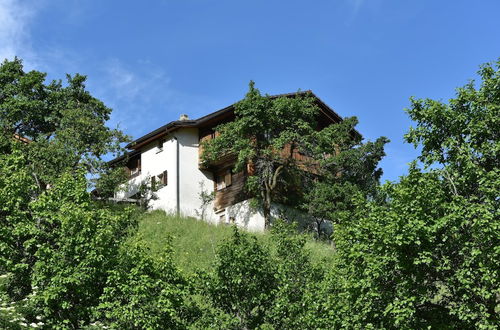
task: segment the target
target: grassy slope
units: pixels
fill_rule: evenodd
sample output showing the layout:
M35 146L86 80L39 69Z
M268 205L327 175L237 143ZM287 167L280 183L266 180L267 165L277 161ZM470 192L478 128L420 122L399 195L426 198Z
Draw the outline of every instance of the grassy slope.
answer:
M201 269L206 270L210 269L215 257L215 253L218 243L231 235L232 227L223 225L215 226L202 221L191 218L179 218L160 211L146 213L140 217L139 232L143 239L147 242L153 253L161 252L170 236L174 251L174 257L179 267L186 272L190 272ZM328 262L331 260L333 253L331 246L324 243L309 240L305 246L310 250L313 261L318 262ZM266 233L253 234L265 244L269 244L270 239L270 235Z

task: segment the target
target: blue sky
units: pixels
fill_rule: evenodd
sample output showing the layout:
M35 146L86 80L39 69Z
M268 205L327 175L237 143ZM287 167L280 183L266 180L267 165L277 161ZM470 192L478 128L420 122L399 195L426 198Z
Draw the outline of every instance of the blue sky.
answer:
M387 156L382 163L385 180L395 180L406 172L407 164L418 155L411 145L403 143L403 135L411 124L404 111L410 96L425 97L446 100L454 95L454 89L474 77L479 65L500 58L500 1L425 1L378 0L284 1L223 1L195 0L105 1L49 0L28 1L0 0L0 58L22 57L27 68L49 72L49 78L63 78L66 73L88 74L88 90L114 109L110 126L118 126L133 137L138 137L186 113L193 119L224 107L242 98L252 78L263 93L275 94L310 89L342 116L357 116L360 122L358 129L366 138L372 140L383 134L393 141L386 148Z

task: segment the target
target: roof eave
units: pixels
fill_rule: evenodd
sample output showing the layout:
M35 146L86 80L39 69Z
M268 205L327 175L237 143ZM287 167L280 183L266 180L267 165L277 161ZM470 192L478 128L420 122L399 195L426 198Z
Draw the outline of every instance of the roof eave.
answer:
M196 120L185 120L183 121L174 121L167 124L139 138L130 143L125 146L128 149L135 149L159 137L159 135L164 135L178 128L183 127L194 127Z
M109 166L112 166L120 162L136 155L140 153L140 151L138 150L132 150L134 151L127 152L123 155L115 158L107 162L108 167Z
M141 147L150 142L179 128L188 127L196 128L197 127L201 127L208 122L233 110L236 103L209 114L194 120L179 120L171 122L141 137L126 145L127 149L136 149ZM306 91L302 91L269 96L272 98L285 97L290 97L298 95L304 95L309 94L315 98L320 105L320 108L326 116L330 118L333 121L339 122L344 119L310 90ZM362 136L356 129L353 133L362 138Z

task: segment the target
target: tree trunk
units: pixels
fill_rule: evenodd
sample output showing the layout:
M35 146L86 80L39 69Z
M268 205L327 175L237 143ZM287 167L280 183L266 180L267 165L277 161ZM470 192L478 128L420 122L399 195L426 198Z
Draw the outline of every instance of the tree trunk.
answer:
M316 220L316 224L317 236L318 240L321 239L321 225L323 221L324 220Z
M264 194L265 196L263 202L263 212L265 223L265 229L269 229L270 228L271 220L271 192L268 187L266 187L266 191Z
M271 213L272 197L272 193L276 187L277 183L277 179L284 167L283 165L279 165L276 169L271 177L264 181L265 185L265 191L262 192L263 202L263 212L265 223L265 229L269 229L271 224Z

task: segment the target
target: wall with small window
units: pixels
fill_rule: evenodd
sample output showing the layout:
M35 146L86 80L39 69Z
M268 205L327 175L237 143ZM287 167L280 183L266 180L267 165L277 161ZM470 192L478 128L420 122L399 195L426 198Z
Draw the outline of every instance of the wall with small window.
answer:
M161 174L151 176L151 185L154 191L157 191L161 189L167 185L168 183L168 171L166 170L160 173Z
M149 177L150 184L158 198L157 200L153 200L150 204L153 209L163 209L168 212L175 212L176 208L176 199L175 178L176 162L175 158L176 152L176 144L172 137L166 137L152 142L141 149L141 179L146 181Z

